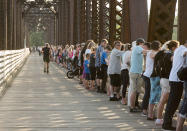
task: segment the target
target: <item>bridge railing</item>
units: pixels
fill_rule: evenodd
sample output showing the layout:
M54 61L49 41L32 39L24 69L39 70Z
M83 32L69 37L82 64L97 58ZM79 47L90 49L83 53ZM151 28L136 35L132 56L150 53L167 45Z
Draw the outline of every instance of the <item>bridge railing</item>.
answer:
M20 67L24 62L27 57L28 57L29 53L30 53L28 48L24 48L26 49L16 50L10 50L0 51L0 93L3 90L3 88L2 90L4 83L5 85L7 81L10 76L12 76L13 73L20 68Z

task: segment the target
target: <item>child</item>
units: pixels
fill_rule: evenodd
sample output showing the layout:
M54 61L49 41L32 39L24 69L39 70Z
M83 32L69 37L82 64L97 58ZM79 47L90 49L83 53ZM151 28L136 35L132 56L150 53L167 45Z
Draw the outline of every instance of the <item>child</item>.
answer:
M88 89L89 89L89 83L91 78L90 77L90 71L89 67L90 61L90 54L86 54L86 58L84 62L84 71L86 76L85 79L85 88Z

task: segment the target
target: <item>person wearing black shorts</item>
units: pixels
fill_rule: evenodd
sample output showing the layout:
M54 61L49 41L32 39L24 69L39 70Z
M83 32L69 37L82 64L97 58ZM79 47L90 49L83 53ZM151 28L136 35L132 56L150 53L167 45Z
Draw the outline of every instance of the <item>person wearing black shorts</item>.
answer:
M44 48L42 50L43 55L44 67L44 72L50 73L49 72L49 68L50 56L50 52L51 54L50 48L48 43L46 43Z
M111 93L110 97L110 101L115 101L119 100L120 96L121 79L120 72L121 74L121 57L124 52L125 51L120 51L121 47L121 42L119 41L115 41L114 44L114 48L111 53L109 63L108 69L108 73L110 77L111 90L110 93Z
M101 42L101 43L98 47L96 51L96 62L95 60L96 73L97 79L96 77L97 87L97 92L101 92L101 88L100 90L101 86L102 75L101 68L101 58L102 52L103 52L105 47L107 46L108 42L106 39L103 39Z

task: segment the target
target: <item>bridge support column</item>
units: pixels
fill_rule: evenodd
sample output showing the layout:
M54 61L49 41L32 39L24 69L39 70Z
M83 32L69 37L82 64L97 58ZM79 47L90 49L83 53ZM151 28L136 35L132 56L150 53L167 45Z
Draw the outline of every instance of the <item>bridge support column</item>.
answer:
M94 42L98 43L99 41L99 7L98 2L100 1L96 0L92 0L92 38L94 41Z
M107 21L109 21L109 17L108 19L109 13L109 9L107 8L107 4L109 4L109 0L99 0L99 41L101 42L102 39L109 39L109 30L108 32L109 26L107 25Z
M117 1L115 0L110 0L110 18L109 25L110 23L109 34L109 44L112 45L113 45L113 43L116 39L116 9Z
M91 38L91 26L92 28L91 24L92 20L91 22L91 0L86 0L86 40L90 40Z
M78 10L78 1L76 0L74 0L74 5L72 6L74 6L73 10L74 8L73 13L73 43L79 43L78 36L78 26L79 28L78 23L79 25L78 19L79 15Z
M152 0L151 7L150 17L149 24L148 41L158 40L162 42L163 43L167 41L172 39L173 29L174 20L175 16L175 12L176 2L178 0Z
M178 18L179 22L178 26L179 24L179 32L178 30L179 34L178 32L179 36L179 41L183 44L187 39L187 12L186 14L187 10L187 7L186 9L187 5L187 1L185 0L179 0L179 13Z
M7 38L7 48L8 50L12 50L13 46L12 43L13 45L13 39L12 41L13 35L13 1L11 0L7 0L7 35L8 33Z
M81 3L80 14L81 14L80 17L80 42L86 42L86 0L81 0L80 5Z
M7 48L7 1L5 0L1 0L0 3L0 50L6 50Z

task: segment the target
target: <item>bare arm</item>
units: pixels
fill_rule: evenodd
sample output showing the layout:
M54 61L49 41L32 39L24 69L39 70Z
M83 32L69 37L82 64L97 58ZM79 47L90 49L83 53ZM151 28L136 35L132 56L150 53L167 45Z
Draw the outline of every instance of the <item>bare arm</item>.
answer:
M154 59L156 54L155 52L151 52L150 55L151 58Z

